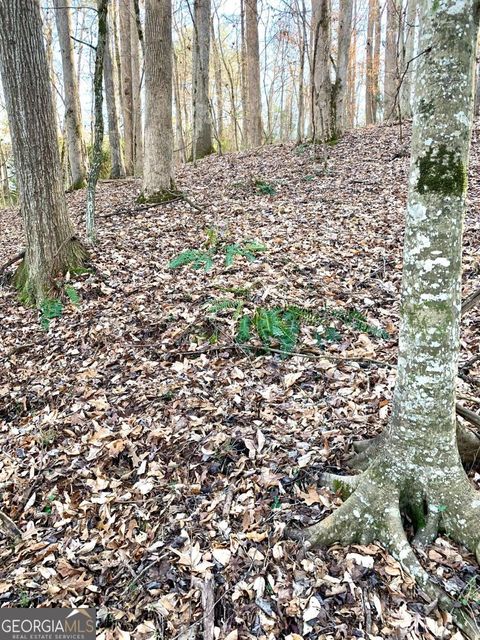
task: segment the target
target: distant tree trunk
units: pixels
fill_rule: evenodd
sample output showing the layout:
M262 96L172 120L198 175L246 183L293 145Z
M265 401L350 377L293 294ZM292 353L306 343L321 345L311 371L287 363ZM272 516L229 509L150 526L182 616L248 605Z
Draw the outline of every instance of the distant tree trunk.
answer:
M86 183L86 167L82 137L83 124L82 124L80 102L77 82L75 72L73 50L71 35L71 28L70 7L66 5L65 0L54 0L55 15L62 62L65 109L65 120L69 161L72 181L70 186L71 190L84 187Z
M262 125L261 114L262 110L260 84L260 69L257 8L257 0L245 0L246 63L247 81L247 141L249 146L254 147L261 145L262 141Z
M192 60L192 75L193 93L192 97L193 119L192 153L191 158L192 162L213 152L212 135L212 127L209 96L210 34L211 0L194 0L194 14Z
M172 111L172 9L171 0L146 0L145 13L145 142L143 192L143 199L150 201L161 201L171 196L171 191L173 187L172 170L173 140Z
M143 138L142 115L140 65L140 41L136 18L135 14L131 14L131 41L132 63L132 96L133 118L134 152L134 172L136 176L141 176L143 172ZM134 0L133 5L138 7L138 1Z
M176 148L174 154L180 162L186 162L186 146L183 131L184 131L183 124L183 120L181 104L179 74L177 57L174 51L173 56L173 80L174 92L175 114L176 133L175 142Z
M20 292L22 300L40 305L43 300L54 295L58 276L82 265L86 256L83 246L75 239L75 228L67 212L57 139L53 99L44 45L39 1L19 2L15 0L0 0L0 69L5 97L26 237L26 255L16 274L15 283Z
M216 120L217 134L221 144L223 140L223 92L222 69L222 65L218 45L212 21L211 31L211 35L213 51L213 61L215 84L216 108Z
M387 0L387 26L385 52L384 91L384 119L387 120L395 119L397 107L397 93L399 85L398 68L398 39L399 35L398 31L400 11L399 6L399 0Z
M247 53L245 27L245 0L240 0L241 12L240 18L241 36L240 66L241 70L241 97L242 119L242 136L243 146L247 146L248 115L247 111L248 93L247 84L248 86L247 73ZM234 85L232 81L232 91L234 91Z
M117 112L116 92L112 59L111 46L111 39L108 31L105 45L104 64L104 76L105 94L107 110L109 142L112 166L110 176L112 179L125 178L125 173Z
M413 72L415 67L413 59L414 55L414 51L416 24L417 4L416 0L407 0L406 17L403 29L403 65L402 63L403 77L402 84L400 90L400 109L402 117L411 117L412 113L412 80L414 76Z
M133 99L132 76L131 26L131 0L119 0L120 61L121 76L122 80L121 85L124 138L125 167L126 175L133 175L134 171L134 141L133 118Z
M366 124L369 125L376 123L376 107L378 87L374 86L375 71L374 70L375 34L376 21L379 10L379 0L369 0L368 20L367 27L366 60L366 83L365 104Z
M109 0L97 0L98 30L95 60L94 83L94 137L92 155L92 161L88 179L87 194L86 217L86 227L88 240L93 244L96 240L95 205L96 188L101 168L104 131L103 112L103 81L104 57L107 35L107 18L108 4Z
M301 0L301 4L297 3L298 22L299 44L300 53L299 60L299 72L298 95L298 108L297 131L296 139L298 145L303 141L305 134L305 65L307 50L307 33L305 0Z
M356 104L357 62L357 30L356 26L357 18L357 5L356 0L354 0L353 25L350 47L349 64L347 82L347 128L351 129L355 127L356 123L357 103Z
M312 0L313 55L313 62L314 98L313 102L314 108L314 140L323 142L333 139L335 135L335 102L330 70L331 62L331 11L330 0Z
M352 29L353 0L340 0L340 8L339 15L337 57L336 70L336 79L333 89L334 93L333 98L335 102L334 109L335 116L334 129L334 137L338 138L342 136L347 127L347 82Z

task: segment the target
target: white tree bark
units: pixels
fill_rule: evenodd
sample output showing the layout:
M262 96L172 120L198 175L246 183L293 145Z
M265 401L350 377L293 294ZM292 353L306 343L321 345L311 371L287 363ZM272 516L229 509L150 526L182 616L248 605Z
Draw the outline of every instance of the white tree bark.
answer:
M104 58L104 80L108 122L108 130L111 159L112 166L110 176L112 179L116 179L125 177L125 171L122 152L117 107L117 97L112 57L112 47L110 29L107 34Z
M423 540L441 530L476 554L480 563L480 495L472 486L462 466L456 440L455 395L460 326L462 233L465 210L468 163L473 111L473 78L480 9L479 0L421 0L422 26L420 50L426 52L419 59L415 90L412 149L406 222L398 367L391 422L379 451L364 474L346 480L340 477L334 481L353 492L346 502L328 518L307 530L306 539L313 544L381 540L430 596L451 611L455 621L468 631L471 638L480 638L479 624L456 612L455 604L434 585L416 558L404 532L399 505L409 505L417 531L417 540Z
M349 59L352 31L353 0L340 0L339 22L338 26L336 76L334 88L334 114L335 118L334 129L334 137L337 138L341 137L347 128L347 81L349 66Z
M86 163L84 154L83 135L83 128L79 95L74 65L73 44L71 37L71 26L70 7L62 0L54 0L56 25L61 53L63 77L65 110L65 120L69 162L71 175L71 188L76 189L84 187L86 183Z
M146 0L145 9L145 136L143 198L150 201L161 200L168 196L173 186L172 171L173 141L172 112L172 11L171 0Z
M125 165L126 175L133 175L134 171L134 139L132 69L131 32L131 13L133 9L131 0L119 0L120 61L121 77L121 87L123 122L124 143Z
M131 42L132 64L132 100L133 116L134 156L134 172L137 177L143 175L143 136L142 113L141 80L140 49L140 43L135 14L131 14Z
M387 0L387 24L385 52L384 85L384 119L387 120L395 119L396 116L399 84L399 75L398 44L400 17L400 0Z

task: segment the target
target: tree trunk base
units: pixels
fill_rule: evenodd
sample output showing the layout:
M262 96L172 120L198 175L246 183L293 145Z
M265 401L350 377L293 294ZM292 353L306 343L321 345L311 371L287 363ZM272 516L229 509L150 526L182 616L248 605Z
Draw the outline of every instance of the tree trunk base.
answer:
M480 438L472 431L457 421L457 444L459 453L462 461L465 466L470 467L480 465ZM350 458L348 463L350 468L354 469L363 470L367 469L372 460L379 452L386 438L383 433L369 440L361 440L353 443L355 454Z
M402 452L391 452L375 459L368 469L358 476L348 477L325 474L322 478L322 483L349 496L343 505L322 521L302 531L289 532L291 537L304 542L308 548L330 545L336 543L347 545L354 543L366 545L375 541L383 545L412 577L427 596L433 600L437 599L441 608L450 612L455 623L470 638L480 638L480 627L462 608L435 584L419 562L407 537L402 523L401 506L412 514L418 514L416 536L413 544L418 545L430 542L441 531L476 554L480 563L480 496L470 485L458 459L454 467L450 464L449 473L446 479L436 472L434 467L415 468L414 475L405 477L404 470L409 466L403 461L398 462Z
M178 193L172 185L172 189L166 189L158 191L154 193L149 194L143 193L138 196L137 201L138 204L163 204L178 199L182 195L179 191Z
M13 285L17 289L21 303L29 305L39 305L44 299L56 297L58 287L57 278L64 275L68 272L75 274L85 268L88 260L88 252L80 241L74 237L65 243L58 251L58 256L53 259L53 266L50 272L44 272L31 268L28 259L28 249L24 258L19 265L13 277Z

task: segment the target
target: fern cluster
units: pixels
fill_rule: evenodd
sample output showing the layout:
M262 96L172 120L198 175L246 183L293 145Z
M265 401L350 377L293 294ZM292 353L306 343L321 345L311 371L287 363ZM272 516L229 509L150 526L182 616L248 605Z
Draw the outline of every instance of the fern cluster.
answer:
M341 333L335 326L327 325L330 320L340 321L344 325L350 325L354 330L371 335L378 338L388 339L389 335L384 329L380 329L369 324L363 315L355 309L346 310L330 309L326 308L319 313L296 306L267 308L263 307L256 307L252 313L242 313L245 305L244 300L226 299L221 299L212 303L208 309L210 313L234 312L233 317L237 320L236 341L243 344L251 341L256 335L266 347L271 348L275 346L287 356L293 352L297 344L302 325L313 326L325 325L317 334L317 341L321 346L326 342L338 342L341 338Z
M206 271L210 270L214 263L214 258L224 253L225 259L225 266L229 266L233 264L236 256L245 257L249 262L253 262L258 256L258 254L266 250L266 246L256 241L244 241L239 243L229 244L224 244L219 241L218 234L215 230L208 229L207 234L206 249L189 249L182 252L173 258L169 263L169 268L174 269L189 265L196 269L202 268Z

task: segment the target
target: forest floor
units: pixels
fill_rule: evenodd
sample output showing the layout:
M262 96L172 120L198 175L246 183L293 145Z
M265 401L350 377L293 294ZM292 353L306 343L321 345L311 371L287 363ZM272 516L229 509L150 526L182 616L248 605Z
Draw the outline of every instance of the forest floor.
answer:
M179 171L177 184L202 211L181 200L146 210L135 202L141 185L136 180L101 183L98 196L98 244L92 252L93 271L71 278L61 317L41 320L38 310L20 306L5 276L0 286L0 466L1 508L24 533L20 542L0 536L0 606L97 606L101 638L199 639L214 624L219 639L462 638L447 615L425 602L409 577L383 549L373 544L308 551L283 536L284 525L303 526L319 519L341 503L340 497L316 484L323 470L346 471L352 441L377 434L387 423L395 376L404 215L408 166L408 126L401 137L397 126L354 131L329 150L328 170L315 158L312 146L275 145L250 152L211 157ZM419 556L424 566L457 600L480 615L480 580L474 557L440 537ZM236 340L240 315L293 306L304 309L303 325L292 358L263 349L258 335L240 345ZM464 296L480 287L480 128L473 142L469 205L465 231ZM23 248L18 210L0 210L0 265ZM479 353L480 309L476 308L463 318L461 362ZM169 262L185 249L211 250L212 268L169 267ZM250 260L239 254L226 265L226 246L254 240L266 246ZM458 381L460 402L478 411L479 394L474 382ZM83 229L84 192L68 195L70 209ZM470 469L471 478L480 488L480 474ZM479 380L479 367L469 374Z

